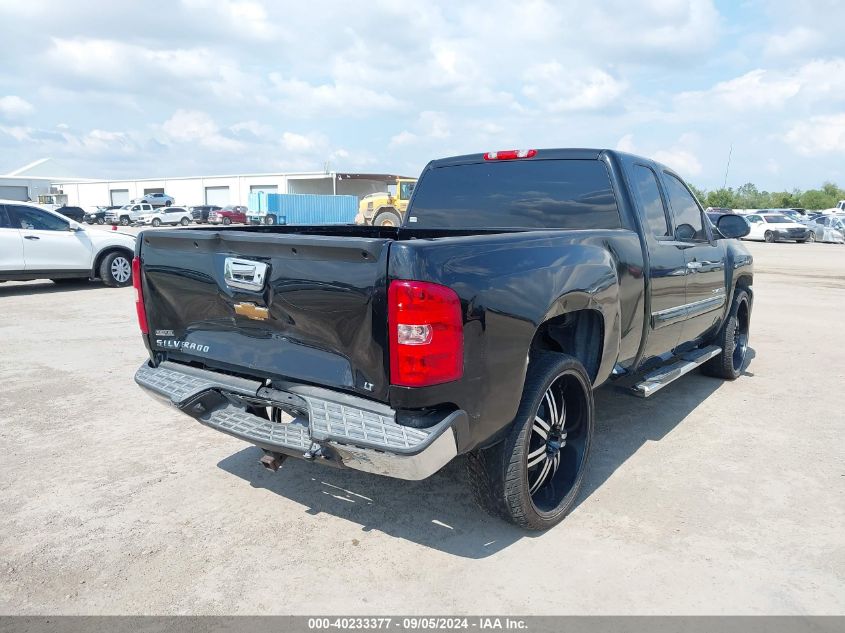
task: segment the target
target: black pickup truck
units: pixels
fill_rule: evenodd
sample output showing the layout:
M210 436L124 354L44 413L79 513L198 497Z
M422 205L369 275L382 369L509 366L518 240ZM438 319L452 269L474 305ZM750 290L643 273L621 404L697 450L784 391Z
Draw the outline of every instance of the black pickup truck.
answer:
M137 384L205 425L262 447L264 466L275 471L288 456L405 479L427 478L458 455L464 455L479 500L494 513L530 529L546 529L561 520L576 499L584 474L594 429L593 389L612 379L622 379L635 394L647 396L696 367L723 379L737 379L745 362L752 305L752 258L736 239L749 231L741 216L724 215L711 224L685 183L671 169L647 159L610 150L557 149L497 152L435 160L423 170L402 226L262 226L144 232L138 237L135 264L138 317L150 358L136 373Z

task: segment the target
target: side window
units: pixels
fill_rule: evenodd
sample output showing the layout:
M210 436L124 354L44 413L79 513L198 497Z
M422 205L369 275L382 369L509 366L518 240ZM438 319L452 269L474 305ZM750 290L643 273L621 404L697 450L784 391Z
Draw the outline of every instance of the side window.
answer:
M646 222L654 237L662 237L670 235L664 204L660 192L656 176L651 168L635 164L633 178L636 194L645 214Z
M680 180L668 172L664 172L665 179L669 201L672 209L674 218L675 238L684 241L707 241L707 235L704 229L701 210L692 195Z
M34 230L44 230L63 231L68 229L69 223L40 209L21 205L7 205L7 209L14 224L23 229Z
M0 228L12 228L11 222L7 211L4 205L0 205Z
M749 223L756 223L761 221L761 220L760 216L754 215L749 215L745 217Z
M823 216L823 217L818 218L817 221L820 225L824 226L828 226L829 220L828 218Z

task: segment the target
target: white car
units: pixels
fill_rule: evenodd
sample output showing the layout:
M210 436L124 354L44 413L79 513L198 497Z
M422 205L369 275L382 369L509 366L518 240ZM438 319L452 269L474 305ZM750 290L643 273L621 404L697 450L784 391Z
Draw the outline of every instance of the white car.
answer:
M100 278L107 286L118 287L130 285L132 280L132 264L135 246L135 237L113 231L89 229L52 211L34 205L11 200L0 200L0 281L23 281L37 279L48 279L59 282L71 279L85 279Z
M156 227L167 224L187 226L192 221L192 215L185 207L175 207L171 206L169 207L157 208L142 214L138 219L138 223Z
M151 212L153 209L152 205L144 203L131 203L119 208L108 211L105 216L105 222L114 225L120 224L126 226L138 221L142 214Z
M174 204L175 200L170 196L163 193L148 193L141 197L131 200L132 203L148 203L155 207L164 206L168 207Z
M807 241L810 236L810 232L806 226L780 213L763 212L747 214L743 216L750 226L750 233L742 239L753 240L763 240L767 242L773 242L781 240L791 240L802 243Z

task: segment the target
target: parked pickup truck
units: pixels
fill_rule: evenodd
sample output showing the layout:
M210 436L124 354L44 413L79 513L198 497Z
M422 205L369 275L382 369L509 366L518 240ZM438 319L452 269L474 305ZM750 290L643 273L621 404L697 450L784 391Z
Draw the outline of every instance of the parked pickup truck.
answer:
M149 357L134 377L139 385L203 424L263 448L263 465L275 471L287 456L405 479L426 479L458 455L466 455L469 475L480 501L494 513L529 529L545 529L559 522L574 503L582 482L594 432L593 390L612 379L645 397L698 366L719 379L737 379L745 365L752 305L752 259L738 239L749 231L743 218L727 213L711 224L691 192L675 172L648 159L608 150L561 149L495 152L435 160L424 169L401 226L267 226L143 232L134 259L138 317Z
M127 226L136 222L140 219L143 214L147 214L153 211L152 205L145 203L131 203L121 207L107 211L104 218L106 223L113 225L119 224L123 226Z

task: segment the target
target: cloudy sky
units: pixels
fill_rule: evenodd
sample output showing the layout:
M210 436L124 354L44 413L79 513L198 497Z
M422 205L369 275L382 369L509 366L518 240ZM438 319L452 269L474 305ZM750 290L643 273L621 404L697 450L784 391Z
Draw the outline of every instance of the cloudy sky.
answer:
M709 188L722 186L729 147L734 144L728 185L754 181L763 189L808 188L830 179L845 185L845 0L735 0L477 1L260 2L256 0L148 0L141 2L78 0L0 0L0 174L49 156L57 176L140 177L332 169L416 174L430 158L495 149L574 146L614 147L651 156L672 165L694 184Z

